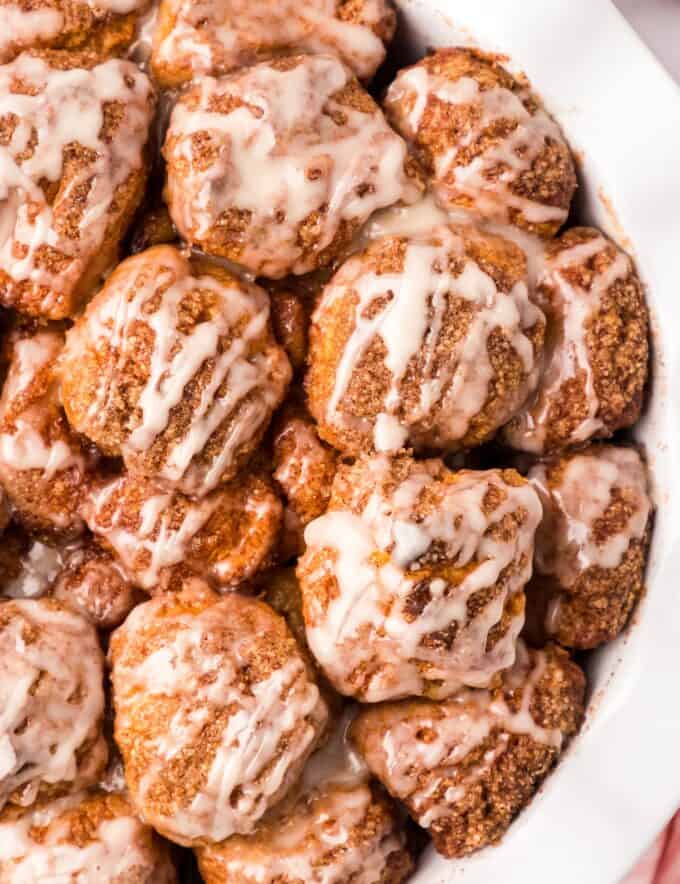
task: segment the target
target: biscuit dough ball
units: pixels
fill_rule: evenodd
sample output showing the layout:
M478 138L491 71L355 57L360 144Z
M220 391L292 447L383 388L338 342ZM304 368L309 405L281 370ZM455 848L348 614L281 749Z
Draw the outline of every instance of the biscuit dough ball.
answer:
M467 448L488 440L521 406L538 381L545 318L528 296L526 255L513 242L467 227L439 226L427 234L382 237L344 263L326 287L314 314L310 335L309 370L305 381L309 407L319 426L320 435L344 453L356 455L371 449L391 451L406 447L422 450Z
M219 844L198 848L199 868L206 884L280 884L284 882L304 882L308 884L326 884L330 882L361 882L365 884L400 884L413 870L413 861L400 817L394 805L369 779L367 768L346 740L347 720L343 720L328 743L314 754L307 763L300 783L294 793L267 814L250 835L236 835Z
M539 605L543 612L543 626L547 634L567 647L589 649L615 638L624 627L644 588L644 573L652 510L645 466L636 450L598 444L578 453L564 455L533 467L528 474L542 501L544 516L536 536L535 575L527 590L528 603Z
M103 680L103 657L94 628L81 617L49 599L33 600L24 599L0 603L0 808L7 802L28 807L41 795L47 796L93 784L106 764L107 748L102 732L104 705Z
M319 439L314 423L302 408L293 403L284 409L274 428L273 451L274 478L284 493L286 504L284 515L284 535L282 556L285 560L304 551L304 529L310 521L324 513L328 504L336 468L336 454Z
M74 549L65 555L62 568L53 585L51 595L67 607L77 612L98 628L109 629L119 625L136 604L143 600L144 596L125 576L122 569L108 552L91 543Z
M206 252L236 261L256 274L277 279L290 274L303 274L332 262L350 243L353 236L373 211L401 200L414 201L423 189L403 140L390 128L376 104L338 59L328 56L297 56L269 61L219 79L204 77L181 96L173 110L163 152L167 165L166 201L177 229L186 240Z
M111 60L99 64L89 55L80 60L82 67L68 70L68 61L57 53L23 54L11 63L0 66L0 194L3 237L0 246L0 304L40 318L55 319L73 316L106 270L115 262L121 239L143 195L147 174L146 145L154 109L154 97L148 77L129 61Z
M269 299L263 290L202 259L187 259L173 246L157 246L120 264L69 333L63 363L62 397L70 423L109 455L122 455L129 471L152 479L169 488L200 497L237 475L263 437L273 411L283 398L292 371L284 352L274 341L269 322Z
M594 437L605 437L636 422L640 414L648 371L649 347L649 318L642 285L630 258L596 230L589 228L574 228L546 246L545 266L534 296L547 318L545 366L535 394L504 430L505 440L515 448L537 454L556 452L568 446L583 443Z
M186 846L220 842L234 833L249 834L268 808L280 800L294 783L325 728L328 711L306 663L284 620L263 602L234 594L220 598L199 581L190 581L180 593L163 595L136 607L112 637L111 655L115 713L115 738L123 756L126 782L133 802L142 818L170 839Z
M63 798L41 802L27 810L7 809L0 817L0 884L22 884L29 881L59 882L95 881L99 884L176 884L178 879L166 844L137 818L129 802L122 794L94 790L90 792L77 792Z
M308 645L336 690L367 703L413 695L446 698L463 685L485 687L496 683L500 671L514 664L516 640L524 621L524 586L531 574L534 536L542 511L534 489L513 470L450 472L440 460L415 461L405 455L393 459L380 455L338 468L327 513L311 523L304 532L307 548L298 565Z
M15 518L30 529L73 537L82 532L84 525L78 511L83 491L83 484L93 461L67 423L60 403L58 363L63 347L63 333L45 330L32 334L14 333L9 340L10 365L0 399L0 480L13 506Z
M151 592L172 588L185 573L197 573L225 589L232 589L252 577L267 564L275 548L282 518L282 506L268 479L262 475L244 473L241 478L199 500L159 488L155 483L125 474L117 478L92 486L82 509L87 524L99 542L112 553L128 579L136 585Z
M502 685L492 692L467 690L443 703L414 699L362 709L349 732L370 769L394 796L403 802L418 824L429 831L437 851L447 857L462 857L500 839L516 815L525 807L573 734L579 729L583 716L585 677L564 651L552 646L540 651L527 651L522 645L516 665L504 675Z
M162 0L152 48L151 71L161 86L174 88L205 74L219 75L254 64L266 58L295 53L329 53L338 57L362 80L369 80L385 58L385 44L392 39L396 24L396 17L390 0L308 0L304 3L285 0L204 0L199 4L188 0Z
M555 234L567 219L570 203L577 184L571 153L558 126L546 113L528 87L512 77L499 63L469 49L453 48L439 50L399 73L387 92L385 107L389 120L411 145L430 178L436 199L446 209L464 208L480 219L511 224L530 232L549 237Z
M28 49L59 49L67 60L70 53L78 53L85 50L102 57L121 53L134 39L136 26L139 18L149 4L148 0L85 0L0 0L0 64L10 62L22 51Z

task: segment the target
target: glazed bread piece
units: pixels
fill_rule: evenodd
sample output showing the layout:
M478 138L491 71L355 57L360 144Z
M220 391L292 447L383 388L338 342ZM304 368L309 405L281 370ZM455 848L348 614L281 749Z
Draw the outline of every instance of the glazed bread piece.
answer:
M0 67L0 193L4 196L0 214L4 234L0 252L0 303L36 317L54 319L72 316L116 259L122 237L142 197L147 176L146 144L154 109L154 98L148 77L129 61L111 60L98 64L95 56L84 54L77 60L80 66L70 69L60 53L24 53L14 61Z
M126 474L91 486L82 506L83 516L99 543L111 552L125 575L133 584L153 593L176 587L183 576L196 572L223 589L233 589L251 578L269 562L275 550L282 518L282 505L266 475L244 471L241 477L199 500L161 488L154 482Z
M389 120L411 145L430 178L436 200L445 209L464 208L480 219L514 225L524 230L548 237L554 235L565 222L577 182L571 154L558 126L545 112L526 84L515 79L493 58L470 49L450 48L431 53L413 66L400 71L387 92L385 107Z
M122 455L129 470L169 488L200 497L237 476L260 442L273 412L282 400L292 373L286 355L273 338L269 320L269 298L262 289L201 258L186 258L176 247L161 245L121 262L68 334L62 373L62 395L66 412L73 427L91 439L108 455Z
M544 633L566 646L579 649L589 649L614 639L624 627L644 589L644 571L651 526L652 504L649 493L646 468L637 450L607 445L593 445L581 452L563 455L531 467L529 478L541 498L544 515L536 536L535 575L527 590L528 605L540 611Z
M81 617L50 599L32 600L25 599L0 603L0 707L2 714L0 725L0 808L8 802L26 807L42 796L48 797L94 784L107 761L107 746L101 731L104 711L103 660L95 629Z
M291 884L295 882L322 884L349 882L353 884L401 884L413 870L413 860L399 812L386 795L370 779L367 768L345 737L352 714L345 714L326 745L315 752L307 763L300 782L291 795L268 813L250 835L236 835L219 844L199 848L197 852L201 874L206 884Z
M85 50L101 58L121 54L132 43L140 16L150 4L147 0L64 0L0 0L0 63L4 64L11 61L24 50L37 49L61 50L63 57L67 62L71 54L77 55Z
M380 109L338 59L328 56L296 56L265 62L219 79L206 76L186 91L174 107L163 150L167 166L166 202L178 231L187 241L208 253L236 261L256 274L272 278L309 272L334 260L350 243L354 234L373 211L401 200L414 201L422 191L418 170L408 156L405 143L387 124Z
M327 513L311 523L305 531L306 551L298 565L307 637L312 652L336 690L367 703L410 696L448 697L463 685L485 687L497 682L500 672L514 663L517 637L524 621L524 586L531 574L534 534L542 512L535 490L513 470L449 471L440 460L415 461L405 455L393 459L380 455L338 468Z
M63 556L63 563L50 592L51 596L78 613L98 628L108 630L120 625L135 605L142 601L144 596L125 575L122 568L107 551L90 542L82 545L78 545Z
M0 884L22 884L29 881L96 881L101 884L176 884L178 879L167 845L147 826L139 820L126 797L119 793L93 790L88 792L75 792L64 798L41 802L26 810L8 809L0 816Z
M9 368L0 398L0 481L12 505L15 518L30 529L66 537L78 536L85 527L79 512L84 483L96 460L69 427L61 406L59 388L59 362L64 346L63 332L47 330L15 330L4 343L9 357Z
M362 80L369 80L385 58L385 46L394 34L396 19L390 0L308 0L304 3L287 0L207 0L197 3L190 0L162 0L153 41L151 69L156 80L165 88L174 88L205 75L218 76L272 57L297 53L329 53L337 56Z
M528 651L522 646L515 666L504 674L502 685L493 692L468 690L443 703L414 699L363 708L352 727L351 736L369 768L393 796L402 801L418 824L429 831L437 851L447 857L462 857L500 839L516 815L528 804L541 782L582 722L585 682L584 674L562 649L550 645L543 651Z
M120 624L135 605L145 597L125 576L110 554L89 539L81 537L65 542L51 538L49 544L28 535L13 525L3 537L0 549L0 597L22 599L53 598L99 629L110 629Z
M513 242L470 227L438 226L426 234L382 237L345 262L325 288L314 314L310 335L309 370L305 380L309 409L318 422L320 435L344 453L355 455L370 449L392 451L411 446L417 450L449 450L481 444L518 411L538 381L545 318L529 297L526 256Z
M273 476L284 496L286 504L284 511L282 536L280 544L280 556L284 562L304 552L304 529L314 519L322 515L326 510L337 465L336 453L319 439L316 426L304 409L298 403L291 401L285 406L274 425L272 465L274 469Z
M263 602L234 594L219 598L200 581L189 581L180 593L163 595L136 607L113 636L110 650L115 712L115 738L123 757L127 786L138 813L158 831L179 844L197 846L221 841L235 833L250 833L264 813L291 788L325 728L328 713L312 675L285 621Z
M600 437L607 437L619 429L631 426L639 418L648 374L649 348L649 320L643 287L630 258L597 230L590 228L573 228L546 245L545 265L534 296L547 318L545 366L535 394L504 430L505 441L515 448L536 454L551 453Z

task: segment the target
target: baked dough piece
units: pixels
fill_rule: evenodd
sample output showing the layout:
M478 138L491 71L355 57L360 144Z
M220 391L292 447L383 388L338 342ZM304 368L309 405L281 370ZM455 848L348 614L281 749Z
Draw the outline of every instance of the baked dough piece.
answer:
M527 605L540 613L544 633L566 646L579 649L589 649L614 639L624 627L644 588L644 572L652 512L645 465L635 449L596 444L580 452L564 455L534 466L528 474L541 499L544 515L536 536L535 575L527 590Z
M534 534L542 512L535 490L513 470L450 472L440 460L415 461L405 455L393 459L380 455L338 468L327 513L309 524L305 532L306 550L298 565L308 643L325 674L337 690L367 703L409 696L448 697L463 685L486 687L498 681L499 673L515 661L516 640L524 621L524 586L531 574Z
M176 884L178 879L167 845L147 826L137 818L129 802L122 794L94 790L90 792L77 792L60 799L40 802L27 810L8 809L0 817L0 884L22 884L29 881L58 881L62 882L95 881L99 884Z
M202 75L220 75L272 57L300 52L328 52L339 57L362 80L370 79L385 57L385 46L394 34L396 19L390 0L307 0L303 3L286 0L162 0L157 27L154 35L151 68L154 76L163 87L176 87Z
M513 225L543 236L553 236L566 221L572 196L577 184L572 156L558 126L546 113L528 87L514 78L495 60L469 49L453 48L439 50L399 73L387 92L385 107L390 121L414 148L416 154L431 179L436 199L446 209L464 208L479 218Z
M345 738L349 719L346 715L340 722L329 742L310 758L295 792L267 814L250 835L235 835L220 844L206 846L197 850L200 871L206 884L268 884L350 882L354 884L401 884L413 870L413 861L400 814L384 793L371 782L367 768Z
M167 165L166 201L177 229L186 240L206 252L241 263L253 273L273 278L305 273L330 263L349 245L355 233L372 212L401 200L414 201L422 190L415 164L408 157L405 143L388 125L377 105L336 57L324 56L295 56L268 61L219 79L205 77L183 93L173 110L163 152Z
M505 440L515 448L537 454L555 452L569 446L583 443L594 437L607 437L620 428L631 426L639 418L648 371L649 347L649 320L643 287L630 258L597 230L589 228L575 228L546 245L545 265L534 296L547 318L545 366L535 393L504 431Z
M128 579L134 584L152 593L174 588L185 574L197 573L225 589L233 589L251 578L268 563L274 552L281 524L282 505L266 476L245 472L240 478L199 500L160 488L153 482L126 474L91 486L81 509L88 525L100 543L113 554Z
M0 807L9 802L27 807L40 796L54 795L93 784L107 763L107 746L101 731L104 711L103 660L95 629L81 617L50 599L30 600L23 599L0 604L0 797Z
M129 61L111 60L98 64L95 56L84 56L73 70L58 53L26 53L0 68L0 240L0 303L33 316L54 319L72 316L116 258L121 239L143 195L147 174L145 147L154 110L154 98L148 77Z
M122 53L133 41L139 17L149 5L149 0L0 0L0 64L12 61L21 51L29 49L50 49L61 50L66 60L70 53L78 53L85 50L101 57Z
M313 316L310 337L309 370L305 380L309 408L318 423L320 435L344 453L355 455L372 449L390 451L411 447L417 450L451 450L481 444L518 411L538 381L545 323L541 311L530 301L525 253L511 241L467 227L438 226L426 234L382 237L342 265L325 289Z
M579 729L583 716L585 675L564 651L552 645L541 651L528 651L521 646L516 665L504 674L502 685L492 692L469 690L441 703L415 699L363 708L352 727L351 735L369 768L393 796L404 802L412 817L431 834L436 850L447 857L463 856L499 840L517 814L528 804L546 774L555 764L570 737Z
M286 561L304 551L304 530L311 521L324 513L327 507L337 464L335 452L319 439L316 426L304 409L290 402L282 411L274 426L273 449L273 477L283 493L286 502L283 521L283 534L280 545L281 560Z
M161 245L121 262L69 333L63 363L62 397L71 424L109 455L122 455L129 470L170 488L201 497L238 474L263 436L275 408L281 403L292 373L285 352L276 344L269 324L269 298L261 288L236 277L217 264L198 258L187 259L173 246Z
M115 738L123 756L126 780L133 802L142 818L167 837L185 846L220 842L234 833L250 833L267 809L281 799L294 783L325 728L328 711L306 663L284 620L263 602L233 594L221 598L198 581L191 581L178 594L166 594L136 607L113 636L111 644L115 714Z
M58 364L64 345L62 332L45 330L30 334L17 331L11 335L6 344L10 359L8 372L0 399L0 481L13 507L15 518L31 529L67 537L77 536L85 527L78 510L84 490L83 483L94 463L94 459L68 425L60 401Z

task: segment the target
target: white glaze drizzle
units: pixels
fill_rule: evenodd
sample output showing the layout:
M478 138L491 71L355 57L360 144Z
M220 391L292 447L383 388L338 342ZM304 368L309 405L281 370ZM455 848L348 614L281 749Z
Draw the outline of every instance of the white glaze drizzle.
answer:
M359 884L378 884L382 879L390 854L405 849L395 818L388 817L377 830L362 827L374 800L369 785L369 770L348 738L348 730L358 708L351 705L343 714L327 743L313 754L306 764L295 798L278 806L264 819L251 836L230 839L213 849L207 848L203 853L223 869L227 880L232 876L240 881L274 884L282 880L303 881L307 884L342 884L350 880Z
M22 788L21 804L29 804L34 801L41 783L54 784L78 780L83 765L105 760L105 749L99 744L92 745L84 761L76 756L86 741L96 736L104 707L103 682L103 662L95 630L80 617L66 610L43 601L23 600L3 603L2 612L12 611L11 616L0 631L0 807L16 789Z
M642 540L648 523L651 508L645 466L635 449L601 446L584 453L570 456L558 484L549 481L545 464L538 464L530 470L529 477L541 498L546 518L536 536L535 568L538 574L554 575L565 589L570 588L589 567L612 569L618 567L633 540ZM610 534L603 540L594 538L593 525L605 515L615 492L634 509L622 530Z
M353 328L336 369L334 384L325 417L330 425L368 424L369 419L345 415L340 407L357 365L378 336L386 349L384 363L390 374L390 385L373 429L375 449L390 452L403 447L407 440L418 443L419 424L424 425L429 445L450 443L464 437L473 417L483 409L494 373L488 350L488 339L493 330L502 330L522 361L526 379L519 394L520 404L538 380L539 363L526 331L543 321L541 311L531 303L526 282L517 282L509 293L500 291L491 277L466 255L464 239L455 229L446 226L407 239L401 272L389 273L366 270L363 255L348 259L325 289L312 321L323 324L324 312L331 310L337 299L356 295L353 311ZM450 355L444 364L437 356L442 344L440 333L453 299L464 299L474 310L467 333L450 347ZM414 358L422 360L419 402L407 408L402 401L401 384ZM464 262L462 272L450 270L450 261ZM373 302L388 298L380 310L370 310ZM438 412L434 429L429 427L434 421L433 412ZM510 417L512 410L500 420Z
M57 2L37 8L27 9L20 5L4 1L0 8L0 62L6 62L16 49L30 48L47 44L61 33L65 24L65 17ZM123 15L134 11L146 5L147 0L79 0L77 5L89 8L97 19L102 19L110 14Z
M257 273L276 278L291 272L301 274L316 268L316 256L333 242L343 222L362 224L372 212L403 199L407 203L419 197L419 187L407 178L403 167L407 156L406 145L387 124L379 108L365 112L338 102L334 95L352 82L351 74L336 58L310 55L288 70L278 70L265 62L236 75L218 80L206 76L198 85L198 103L194 110L181 100L173 110L163 155L171 166L168 188L170 212L177 226L189 239L205 237L228 209L249 213L238 261ZM301 225L315 212L323 213L312 254L305 254L299 235ZM194 136L205 132L220 151L207 168L194 157ZM227 95L243 102L228 113L210 111L211 104ZM172 165L175 159L183 164L181 179L173 180Z
M632 271L631 259L602 235L593 230L593 237L582 243L566 248L547 258L534 296L545 312L548 320L544 366L536 391L516 417L505 429L506 438L513 447L534 453L542 453L546 440L551 407L566 382L583 374L583 393L587 406L587 414L566 440L562 440L563 445L573 445L586 441L604 429L605 425L599 415L599 400L595 388L587 337L589 326L600 309L603 296L617 281L625 279ZM614 251L613 259L605 271L594 275L589 289L585 290L565 278L563 271L587 262L604 251Z
M289 54L295 51L316 53L330 52L339 56L362 80L371 77L385 56L385 47L372 28L379 25L389 11L386 0L365 0L361 7L361 16L358 22L342 21L336 15L337 0L308 0L303 4L290 0L183 0L163 0L165 14L172 17L173 26L165 36L157 35L154 50L154 62L158 65L189 67L193 75L222 73L261 60L267 55Z
M530 710L537 686L546 671L546 657L543 651L533 652L531 659L523 644L519 641L517 662L506 676L507 682L522 688L521 703L518 711L513 711L502 696L495 696L486 691L472 690L462 691L450 700L435 707L423 706L419 714L392 720L381 741L379 752L382 756L376 765L390 791L399 798L406 800L419 825L428 829L436 819L455 813L455 805L462 800L468 789L481 779L507 749L511 735L526 735L534 742L559 751L563 741L563 733L557 728L544 728L535 721ZM480 762L459 775L458 766L490 736L494 744L483 756ZM419 731L427 731L429 738L424 740L418 738ZM373 759L369 750L368 762L373 769ZM437 714L428 715L428 708L433 708ZM451 778L457 781L455 785L446 785Z
M13 343L11 363L0 401L0 420L4 420L5 428L0 434L0 476L10 474L14 471L39 470L45 480L51 480L58 473L74 467L83 473L85 465L80 446L64 432L55 438L50 423L59 407L55 376L45 393L32 394L31 389L38 381L38 375L53 372L63 345L61 334L45 331L33 336L19 339ZM19 409L16 403L20 396L26 404ZM48 432L53 438L47 441Z
M117 882L138 880L148 884L174 884L176 877L167 858L153 849L148 828L136 818L127 806L119 808L113 816L108 813L98 824L91 838L80 846L72 836L72 825L78 825L77 815L83 806L83 813L96 813L95 806L96 797L85 792L78 792L65 797L30 809L18 819L0 823L0 884L34 884L38 881L53 884L113 884Z
M0 118L13 115L18 121L8 145L0 146L0 267L16 283L28 281L41 288L41 309L49 311L74 288L87 264L102 243L116 192L134 170L139 169L153 111L150 102L151 86L145 75L129 62L111 59L91 69L55 70L45 60L25 54L0 69ZM65 199L77 187L90 183L75 240L54 225L55 205L48 204L39 181L60 182L65 172L65 148L76 143L95 154L77 173L69 176L67 185L57 201ZM110 142L101 138L105 105L119 101L125 109L119 127ZM39 261L40 251L48 247L68 258L55 274ZM17 81L25 82L35 94L18 94L13 90Z
M158 489L152 489L138 508L131 509L129 496L132 480L124 476L91 490L83 509L83 515L91 531L110 546L131 580L147 590L156 588L164 570L181 563L187 554L189 544L207 522L220 503L219 495L215 494L197 501ZM134 528L128 523L133 515Z
M459 471L455 483L435 485L432 462L414 463L408 478L387 495L382 487L391 470L389 458L380 454L367 463L366 482L373 490L361 512L334 508L309 524L305 532L307 550L301 562L317 561L316 569L303 577L303 587L331 577L337 582L337 591L324 608L311 592L306 600L306 633L311 650L339 691L353 694L352 675L362 669L362 701L370 702L425 693L445 698L462 685L485 687L497 673L514 662L516 640L524 620L523 613L516 614L491 650L486 650L489 631L500 622L507 600L522 590L531 573L533 536L541 514L540 502L530 485L508 486L498 471ZM457 569L466 569L455 586L438 576L428 580L429 599L415 618L408 616L408 598L423 579L419 572L433 547L443 548L447 563ZM517 569L500 592L470 620L467 609L468 600L478 592L492 587L510 565ZM511 539L494 538L490 532L505 516L524 510L525 522ZM455 625L459 627L450 649L422 644L425 637ZM494 487L506 496L489 516L482 511L484 496ZM437 503L420 516L413 511L425 490L438 495Z
M410 237L428 233L443 225L452 224L458 226L463 225L510 240L522 249L527 259L529 289L531 294L543 271L545 259L545 240L536 235L520 229L515 226L481 219L472 212L458 206L446 209L438 205L430 190L418 201L409 205L396 205L375 213L358 234L352 251L358 251L364 248L374 240L387 236L405 236Z
M398 123L407 140L417 140L420 125L428 103L433 97L450 106L472 106L478 112L468 132L453 142L451 146L433 156L434 172L433 188L437 199L443 207L453 207L457 198L466 197L471 201L471 210L482 217L499 222L511 221L510 210L517 210L531 224L555 222L561 225L567 218L567 209L542 203L514 192L511 187L523 173L530 171L534 162L549 141L564 143L558 125L540 108L531 114L523 102L530 96L527 90L516 93L502 86L481 90L476 79L465 76L454 81L429 71L421 64L400 72L388 90L386 102L388 107L393 106L399 116L399 105L414 100L413 107ZM475 144L486 130L502 119L517 122L516 128L501 140L488 146L466 165L459 161L459 152ZM500 175L496 173L499 167L504 168Z
M134 714L139 690L151 705L156 697L171 697L179 703L167 730L152 740L154 760L136 787L135 801L149 814L145 800L164 768L178 754L199 745L205 725L226 709L231 709L211 758L205 781L188 805L176 807L167 815L158 807L153 822L182 843L197 837L220 841L234 833L249 833L272 802L288 787L291 768L303 761L312 749L326 717L326 707L300 656L295 654L263 680L253 683L244 691L242 668L248 664L238 641L224 651L206 652L209 637L225 631L225 615L219 602L197 613L165 615L162 621L168 628L168 640L132 666L114 656L113 675L118 729L123 730L132 722L127 716ZM136 630L153 620L164 601L160 598L136 607L116 635L118 642L128 635L133 642ZM244 646L253 643L254 636L243 633Z
M97 383L87 417L106 426L110 400L116 401L117 387L125 377L125 365L138 354L138 325L144 324L153 332L153 347L148 359L148 374L128 425L129 434L121 446L126 461L146 452L161 437L168 442L155 478L188 494L205 495L218 485L227 471L232 469L236 455L258 432L280 400L291 372L281 351L257 346L268 337L269 301L263 289L240 280L227 285L211 275L192 276L189 263L175 248L163 247L132 258L120 265L109 287L91 305L68 339L71 359L81 347L105 348L109 354ZM173 409L182 402L187 387L208 362L212 367L185 432L175 439L165 436ZM215 300L211 316L182 331L180 312L198 292ZM197 463L214 433L235 415L237 419L208 463Z

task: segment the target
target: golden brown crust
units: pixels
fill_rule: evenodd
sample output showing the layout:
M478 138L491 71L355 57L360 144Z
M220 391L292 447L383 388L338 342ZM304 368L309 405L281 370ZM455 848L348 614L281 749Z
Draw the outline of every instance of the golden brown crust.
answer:
M32 334L17 330L4 343L11 365L0 400L0 480L13 507L15 520L30 530L63 537L76 537L85 528L79 512L86 479L96 460L69 426L60 403L58 364L63 346L63 334L59 331L44 331Z
M550 454L592 438L607 438L620 429L631 426L640 417L649 365L649 318L643 287L632 262L612 243L593 228L573 228L546 246L546 270L538 285L535 297L546 316L546 370L534 396L529 399L525 408L506 428L505 437L513 446L538 453ZM558 375L559 364L570 364L569 346L578 352L576 365ZM565 311L570 311L569 331L576 338L565 343ZM577 258L567 264L569 254L585 248L589 250L582 259Z
M177 593L165 594L137 608L111 638L110 655L113 668L116 742L124 759L126 782L137 809L159 830L181 844L192 846L215 843L235 832L250 831L259 817L291 787L326 726L327 710L313 682L313 675L285 622L265 602L233 594L219 597L200 580L191 580ZM146 662L156 654L168 663L158 682ZM159 758L159 746L172 743L176 751ZM282 715L283 704L289 705L284 720L271 718ZM184 721L184 728L172 727L175 720ZM214 765L221 775L215 782Z
M406 842L396 808L379 788L360 784L330 784L274 809L250 836L235 836L217 845L199 848L197 852L200 872L206 884L317 884L325 880L348 882L360 879L376 884L401 884L414 870L413 857ZM342 828L341 842L332 834L336 828ZM367 877L369 867L374 877Z
M250 579L272 562L282 517L282 506L269 478L263 474L244 472L240 478L215 491L199 502L178 493L163 492L154 482L126 475L110 482L92 486L82 508L85 519L101 545L112 553L131 582L153 593L177 588L186 576L197 574L224 588L232 589ZM149 524L149 509L156 514Z
M71 424L112 456L123 455L129 471L200 497L220 483L238 476L265 434L272 413L283 397L291 374L287 358L274 339L268 319L269 304L265 292L204 257L185 258L174 246L158 245L121 263L69 333L62 371L63 402ZM181 373L178 352L196 368L175 393L160 393L161 378ZM157 424L155 412L160 412L169 400L165 421ZM174 466L174 457L184 465L180 470ZM154 405L143 407L150 397ZM203 432L208 423L212 432Z
M357 231L371 212L403 198L412 201L423 191L422 174L416 162L408 156L402 140L391 130L373 99L342 64L331 56L293 56L277 58L219 79L200 80L183 92L173 112L163 148L167 171L164 197L175 225L184 239L206 252L241 264L257 275L275 279L304 274L329 265L350 246ZM260 163L268 159L273 171L278 163L276 186L263 180L263 194L242 195L242 177L248 174L248 160ZM270 95L285 93L286 114L277 114ZM247 142L237 143L244 118L253 133ZM313 166L314 149L324 161ZM301 178L298 167L306 163L310 166ZM351 176L352 188L344 187L345 176ZM285 84L286 78L295 76L294 87ZM212 115L218 115L219 125L210 125ZM389 171L384 156L391 157ZM391 167L402 163L399 172Z
M125 86L119 97L101 99L101 131L88 133L87 137L100 140L97 151L76 141L52 148L63 153L59 179L51 181L44 177L34 182L35 194L26 198L35 214L49 216L50 237L38 229L34 254L29 254L29 246L19 238L13 242L13 260L31 260L35 271L15 278L0 266L0 302L30 316L52 320L73 317L92 294L95 287L119 257L120 243L143 197L149 172L148 130L156 100L144 75L129 63L110 61L127 69L119 74ZM48 65L47 81L57 73L74 68L91 71L103 61L95 52L84 50L70 55L53 50L37 50L23 55L14 64L30 65L32 60L40 60ZM18 72L11 80L10 95L36 95L35 81ZM7 146L19 118L11 111L0 118L0 144ZM110 183L112 193L93 205L97 175L102 175L101 161L106 169L106 182L99 187L106 194ZM90 94L84 113L91 114L89 123L97 123L91 108L95 98ZM138 143L139 162L127 162L134 154L133 136ZM51 113L64 113L59 94ZM46 150L37 134L33 149ZM54 126L41 133L46 140L54 135ZM32 155L32 151L24 157L15 158L19 166ZM127 172L119 181L114 181L114 166L116 175ZM96 235L88 238L86 234L96 227ZM147 118L147 126L142 125L141 116ZM140 93L146 83L146 98Z
M530 374L514 343L519 337L526 338L537 364L543 347L544 320L538 310L534 319L507 331L499 325L491 330L474 325L476 317L489 305L474 304L464 283L459 283L465 291L456 291L457 280L466 268L475 267L494 282L498 303L514 301L516 289L525 283L527 268L525 254L511 241L470 228L456 227L453 234L463 245L459 255L453 243L447 255L452 280L450 292L438 293L446 298L446 306L437 326L437 337L429 353L423 340L397 385L400 403L396 414L408 435L407 442L418 450L447 450L472 447L487 441L524 401L535 380L535 369ZM340 366L361 320L385 310L391 298L387 294L361 309L358 287L373 275L404 274L406 257L421 241L442 248L445 229L440 228L427 237L413 238L402 236L381 238L343 265L326 288L311 324L309 366L304 382L310 411L317 421L321 437L344 453L354 455L374 449L377 417L382 413L394 377L386 365L388 350L379 332L374 334L354 367L334 414L329 414ZM484 361L489 363L490 378L476 408L461 435L458 429L461 420L450 417L451 404L445 405L448 384L425 414L420 404L423 384L443 372L453 385L454 372L460 371L458 397L476 386L475 372L484 372ZM481 348L476 365L465 366L461 348L470 335L486 340L486 349ZM435 327L430 304L426 325ZM411 322L421 321L416 311ZM402 329L399 334L408 335L409 329Z
M503 142L510 138L521 123L513 116L493 115L487 123L481 124L482 110L476 98L449 101L446 97L446 85L470 79L476 83L481 96L492 90L506 90L530 116L525 124L531 129L531 118L543 112L538 99L503 67L497 58L474 50L462 48L445 48L426 56L414 66L401 71L388 94L385 105L387 115L394 126L411 141L417 158L432 179L437 197L445 207L467 209L483 217L490 216L495 220L504 220L539 236L548 237L555 235L564 221L577 183L571 154L557 127L543 138L539 149L533 151L531 163L517 174L502 157ZM489 161L477 194L458 187L450 167L467 167L475 160L496 150L502 155L494 163ZM497 195L485 203L482 191L494 192L494 183L504 173L512 173L509 202L501 209L503 198ZM418 68L427 72L426 93L419 95L409 85L402 94L401 86ZM532 205L558 210L556 220L533 220ZM414 129L412 122L418 100L425 102Z
M644 574L652 524L651 502L647 493L644 464L633 449L596 444L573 454L565 454L540 463L529 473L541 495L544 512L544 521L537 535L537 557L534 577L527 588L528 636L534 642L539 642L547 636L570 648L588 650L613 640L625 627L635 606L644 592ZM603 499L593 516L589 516L592 498ZM583 470L580 487L571 470L577 468ZM606 485L603 476L610 476L614 474Z
M202 6L200 15L188 4L182 4L176 0L161 0L151 56L151 69L154 77L163 88L179 88L200 75L219 76L268 59L304 52L331 52L341 58L363 80L369 80L385 56L383 44L391 42L396 26L396 14L389 0L335 0L335 9L325 22L317 7L328 7L327 3L309 2L309 16L305 7L280 0L251 0L246 4L227 3ZM342 25L362 26L360 32ZM369 40L372 33L382 42ZM351 45L359 37L358 47Z
M134 7L131 12L121 14L101 8L82 0L3 0L0 7L15 7L22 11L15 23L9 25L10 35L5 34L0 45L0 64L10 62L22 51L33 49L58 51L65 64L72 67L79 66L78 56L83 52L88 52L102 60L109 57L122 55L135 38L136 27L140 17L149 5L150 0L139 0L128 5ZM30 20L33 15L45 19L45 10L47 14L46 26L42 33L39 26L32 34ZM18 25L22 19L26 27L25 36L21 37L23 30Z
M390 768L383 741L404 723L416 739L426 744L435 741L446 726L447 717L460 715L461 703L454 698L448 704L422 700L409 700L364 708L352 725L351 736L372 771L397 798L403 801L416 819L425 820L437 850L448 858L464 856L500 839L516 815L528 804L541 781L556 762L559 753L555 746L540 742L526 734L504 730L502 726L492 727L487 736L455 763L445 761L440 767L407 768L414 744L400 744L399 762L414 782L414 791L400 783L399 774ZM533 666L539 653L544 653L546 663L533 690L529 712L538 729L557 729L566 741L578 730L583 716L585 676L562 649L549 645L543 652L530 652ZM512 713L520 707L527 684L506 679L505 685L496 692ZM456 798L451 800L444 797L449 789ZM416 751L412 762L422 766ZM471 703L475 703L474 691L469 693ZM492 702L490 697L481 704Z

